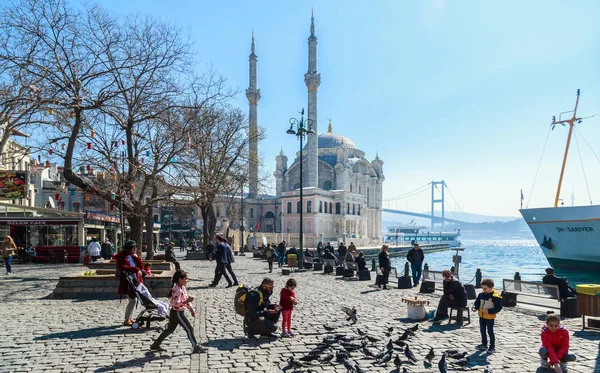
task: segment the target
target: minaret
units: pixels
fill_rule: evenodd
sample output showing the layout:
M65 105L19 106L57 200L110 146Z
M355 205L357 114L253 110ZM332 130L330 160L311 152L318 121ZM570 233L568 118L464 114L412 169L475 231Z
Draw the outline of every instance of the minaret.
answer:
M246 96L249 102L249 154L248 161L249 167L248 174L249 196L251 198L256 196L258 192L258 167L259 163L258 154L258 135L257 110L258 102L261 98L260 89L257 88L257 57L255 53L254 32L252 34L251 53L249 57L249 87L246 91Z
M308 71L305 75L305 83L308 89L308 117L309 121L312 125L312 130L316 133L313 135L309 135L307 141L308 145L307 150L307 166L304 173L307 175L305 187L318 187L318 133L317 110L317 93L320 82L320 75L317 71L317 39L314 33L315 29L314 24L314 10L311 17L310 35L308 39L308 47L309 51L308 60Z

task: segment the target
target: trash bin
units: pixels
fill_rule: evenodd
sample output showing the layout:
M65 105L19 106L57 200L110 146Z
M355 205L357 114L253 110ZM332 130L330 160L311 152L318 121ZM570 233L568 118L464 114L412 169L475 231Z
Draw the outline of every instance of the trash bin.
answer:
M342 276L344 275L344 271L345 271L344 267L340 266L337 266L336 268L335 275L338 276Z
M398 285L398 289L408 289L412 288L412 284L411 277L407 276L397 277Z
M575 297L570 297L568 298L564 298L560 300L560 316L567 318L572 318L577 317L579 316L577 306L577 298Z
M297 267L298 261L298 259L296 254L288 254L287 257L288 263L287 261L288 267L292 268Z
M420 288L419 293L434 293L435 291L435 283L430 281L423 281Z
M464 284L464 287L467 293L468 300L472 300L477 298L477 297L474 284Z
M315 262L313 266L313 270L315 271L319 271L323 270L323 264L319 262Z
M359 281L371 281L371 277L370 272L369 270L361 270L363 271L359 271L358 274Z

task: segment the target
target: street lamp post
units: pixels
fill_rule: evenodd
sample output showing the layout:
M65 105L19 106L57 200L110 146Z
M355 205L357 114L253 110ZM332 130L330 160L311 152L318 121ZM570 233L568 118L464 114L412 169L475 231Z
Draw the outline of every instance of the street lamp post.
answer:
M309 119L304 120L304 110L302 108L300 121L296 118L289 118L290 127L286 132L287 134L294 135L299 139L300 145L300 153L299 157L300 165L300 213L299 236L300 250L298 264L299 269L304 267L303 238L303 212L304 208L303 201L303 140L305 136L314 134L315 133L312 129L312 125L313 121ZM313 170L313 172L317 172L317 170Z
M244 181L246 181L242 179L241 182L241 210L240 217L241 221L240 226L241 240L241 244L240 251L244 253L244 211Z

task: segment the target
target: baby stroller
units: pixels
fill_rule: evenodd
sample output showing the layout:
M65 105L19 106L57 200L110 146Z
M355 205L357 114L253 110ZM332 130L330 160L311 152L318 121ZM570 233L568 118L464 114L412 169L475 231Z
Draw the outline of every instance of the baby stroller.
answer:
M154 299L147 288L147 287L140 283L137 278L136 274L125 272L125 276L130 286L130 290L144 309L139 313L132 325L133 330L141 327L144 322L146 322L146 328L150 328L151 321L163 321L168 317L169 311L169 307L168 303Z

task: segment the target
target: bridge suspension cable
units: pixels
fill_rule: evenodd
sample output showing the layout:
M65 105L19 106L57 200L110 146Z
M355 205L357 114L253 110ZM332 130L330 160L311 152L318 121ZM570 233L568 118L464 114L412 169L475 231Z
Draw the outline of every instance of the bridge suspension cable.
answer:
M383 202L389 202L407 198L423 192L429 189L429 183L428 183L413 190L397 196L385 199L383 199Z
M447 184L445 184L445 186L449 193L451 197L455 204L463 215L463 220L464 218L466 222L470 222L470 221L460 205L457 201ZM449 205L447 206L452 210Z

